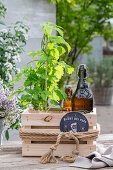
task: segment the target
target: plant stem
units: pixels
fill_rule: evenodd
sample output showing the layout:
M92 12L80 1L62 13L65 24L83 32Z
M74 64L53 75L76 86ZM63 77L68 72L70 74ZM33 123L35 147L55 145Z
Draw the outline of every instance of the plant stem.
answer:
M47 111L47 59L46 61L46 72L45 85L46 98L45 103L45 111ZM46 56L47 54L47 36L46 38Z

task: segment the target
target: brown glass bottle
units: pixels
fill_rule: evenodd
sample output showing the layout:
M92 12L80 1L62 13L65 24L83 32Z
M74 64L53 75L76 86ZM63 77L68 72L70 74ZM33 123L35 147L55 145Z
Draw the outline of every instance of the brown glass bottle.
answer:
M77 88L72 97L72 111L81 111L85 113L87 113L93 111L93 97L91 93L88 88L88 85L86 81L86 66L85 64L81 64L79 67L78 75L79 79L78 83Z
M64 99L63 106L63 108L67 110L67 111L71 111L72 109L72 86L70 85L66 85L65 90L66 95L67 93L67 103Z

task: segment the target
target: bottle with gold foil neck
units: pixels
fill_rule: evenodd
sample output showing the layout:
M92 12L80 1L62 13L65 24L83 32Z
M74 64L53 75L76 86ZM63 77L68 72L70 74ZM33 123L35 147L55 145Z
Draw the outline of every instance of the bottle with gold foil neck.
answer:
M78 83L77 88L72 97L72 111L80 111L84 113L88 113L92 111L93 111L93 96L90 91L88 87L88 85L86 81L86 74L87 76L86 70L86 66L85 64L81 64L80 66L79 64L79 68L78 75L79 79Z
M67 103L64 99L63 104L63 109L68 110L66 111L71 111L72 109L72 86L70 85L66 85L65 88L65 92L67 95Z

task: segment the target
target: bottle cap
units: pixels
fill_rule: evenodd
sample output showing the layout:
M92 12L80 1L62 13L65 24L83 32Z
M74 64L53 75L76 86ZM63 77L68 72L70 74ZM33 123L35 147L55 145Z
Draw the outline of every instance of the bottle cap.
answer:
M80 64L78 68L79 68L78 76L80 77L83 76L81 77L86 78L86 71L87 67L86 64Z
M68 89L72 89L72 86L70 85L66 85L65 88Z

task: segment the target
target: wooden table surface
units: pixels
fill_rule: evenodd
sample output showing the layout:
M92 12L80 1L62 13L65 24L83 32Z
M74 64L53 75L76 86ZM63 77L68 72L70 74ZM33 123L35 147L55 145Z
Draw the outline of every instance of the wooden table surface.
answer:
M70 167L69 168L69 163L67 163L59 161L59 163L57 164L40 164L40 158L38 157L22 157L21 154L21 142L20 142L14 141L16 142L4 142L1 149L0 150L0 170L38 170L42 169L47 170L80 170L80 168ZM111 145L113 145L113 136L112 134L109 134L105 135L100 135L100 136L97 141L97 146L103 146L103 148L105 148ZM104 170L112 169L113 170L113 166L112 168L107 167L109 168L104 168Z

